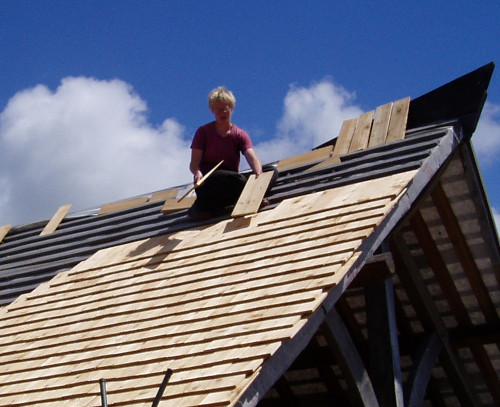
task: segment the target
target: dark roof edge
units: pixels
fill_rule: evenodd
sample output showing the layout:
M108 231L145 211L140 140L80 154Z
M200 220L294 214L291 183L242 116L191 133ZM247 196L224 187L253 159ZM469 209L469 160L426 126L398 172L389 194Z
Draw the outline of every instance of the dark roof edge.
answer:
M410 106L407 127L409 129L426 125L455 119L459 120L464 130L465 137L469 139L475 130L487 96L487 91L495 66L494 62L489 63L430 92L410 101Z

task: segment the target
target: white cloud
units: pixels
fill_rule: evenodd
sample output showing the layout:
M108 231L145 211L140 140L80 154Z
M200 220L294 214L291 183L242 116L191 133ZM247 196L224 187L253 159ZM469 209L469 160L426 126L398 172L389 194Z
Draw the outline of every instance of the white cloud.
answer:
M184 127L174 119L167 119L160 127L153 127L147 120L147 105L126 82L118 80L106 81L82 77L69 77L62 80L60 85L54 92L43 85L21 91L12 97L0 117L0 224L21 224L50 218L61 204L73 203L72 211L81 210L118 200L189 182L191 178L188 168L190 135L186 137ZM281 158L303 152L337 136L343 120L361 115L361 109L353 105L354 96L327 79L307 88L291 86L284 100L284 114L278 122L276 137L255 146L262 163L275 161Z
M284 100L284 113L277 126L277 136L273 139L259 144L255 147L262 162L269 162L307 151L329 140L338 136L343 121L360 115L364 112L360 108L353 105L355 95L336 85L331 80L326 79L307 88L291 86Z
M147 104L135 94L130 86L120 80L104 81L80 77L64 79L54 92L42 85L22 91L13 96L0 116L0 187L2 192L0 200L0 224L17 224L50 217L61 204L73 203L72 209L83 209L190 181L186 163L189 158L188 142L183 139L184 128L173 119L168 119L157 129L147 123Z
M500 106L492 103L486 102L484 107L476 130L472 138L474 149L478 156L478 159L485 168L497 163L498 154L500 150Z

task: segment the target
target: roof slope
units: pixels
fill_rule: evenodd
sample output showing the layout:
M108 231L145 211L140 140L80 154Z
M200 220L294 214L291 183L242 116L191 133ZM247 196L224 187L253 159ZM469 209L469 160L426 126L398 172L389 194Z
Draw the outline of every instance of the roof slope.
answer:
M358 257L363 243L394 206L415 172L407 172L283 201L274 209L249 218L226 221L204 228L186 231L103 250L8 306L1 315L1 376L0 404L13 406L32 405L97 405L99 400L96 379L102 377L108 380L110 401L115 405L150 405L166 368L172 369L174 374L164 396L164 406L233 405L238 396L250 383L268 357L274 354L282 342L296 335L323 303L332 287L343 281Z
M411 102L409 120L419 125L440 124L406 131L405 139L378 145L390 128L405 128L400 115L391 126L387 113L400 103L388 104L345 124L338 139L313 152L279 162L279 179L268 197L273 204L255 215L234 219L223 216L203 224L190 222L184 209L161 214L162 202L147 196L136 199L141 206L109 205L98 213L66 217L52 234L39 236L46 223L7 230L0 248L0 304L10 305L0 308L0 405L35 405L100 406L99 378L106 378L110 405L150 406L166 369L174 369L161 406L221 405L271 406L383 405L451 405L492 406L500 404L499 244L469 140L484 101L491 65ZM458 103L440 113L440 103L464 84L472 89L473 102ZM370 366L373 355L382 356L373 371ZM159 192L163 200L175 195L171 190Z

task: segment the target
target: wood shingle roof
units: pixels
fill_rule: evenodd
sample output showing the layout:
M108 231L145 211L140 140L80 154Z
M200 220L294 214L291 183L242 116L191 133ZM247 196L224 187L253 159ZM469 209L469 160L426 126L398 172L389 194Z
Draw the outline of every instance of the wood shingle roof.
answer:
M446 405L494 406L500 404L500 289L500 246L469 140L481 109L492 68L490 64L409 104L407 99L387 105L346 124L344 135L313 152L278 162L279 178L268 196L272 204L260 213L236 218L225 216L202 223L190 222L184 209L161 213L165 201L176 196L171 190L139 198L140 205L108 205L99 213L66 216L53 233L39 236L47 222L15 228L6 227L0 249L0 367L0 406L102 406L99 379L106 379L109 406L151 406L167 368L172 372L159 406L403 406ZM461 87L468 99L461 105L454 98L451 109L441 103L459 96ZM388 130L400 127L399 137L387 139ZM401 113L408 114L410 127L405 132Z

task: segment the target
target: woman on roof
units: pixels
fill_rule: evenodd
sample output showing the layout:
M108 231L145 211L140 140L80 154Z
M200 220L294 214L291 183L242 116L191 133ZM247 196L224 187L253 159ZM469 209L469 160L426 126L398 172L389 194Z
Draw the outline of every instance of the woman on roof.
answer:
M209 92L208 103L209 107L216 120L199 127L196 131L191 146L191 159L189 167L194 176L194 184L202 179L204 175L215 167L219 162L223 161L216 171L208 177L204 183L196 189L197 198L195 203L188 212L190 216L195 218L215 216L226 207L235 204L245 184L247 179L244 175L239 173L240 153L244 155L253 172L258 176L262 173L262 166L253 148L249 134L231 122L236 100L232 92L223 87L219 87Z

